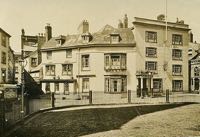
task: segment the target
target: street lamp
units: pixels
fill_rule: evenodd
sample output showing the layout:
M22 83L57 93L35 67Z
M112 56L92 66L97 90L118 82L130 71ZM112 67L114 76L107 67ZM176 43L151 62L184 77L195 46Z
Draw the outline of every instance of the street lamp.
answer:
M24 61L25 63L24 59L20 59L22 60L19 60L19 63L21 67L21 109L22 119L24 115L24 96L25 86L24 73L24 68L25 66Z

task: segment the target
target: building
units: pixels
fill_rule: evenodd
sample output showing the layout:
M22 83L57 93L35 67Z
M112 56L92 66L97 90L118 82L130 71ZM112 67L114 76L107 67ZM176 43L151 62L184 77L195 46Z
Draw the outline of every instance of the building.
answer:
M135 21L133 23L133 32L135 37L136 45L137 58L136 62L137 66L136 65L137 74L136 72L138 89L140 95L140 90L143 90L146 94L148 90L149 91L153 90L153 93L161 93L168 89L171 91L188 91L188 56L187 56L189 44L189 30L190 32L189 26L182 21L177 20L176 22L165 22L165 15L160 15L156 20L143 18L135 17ZM165 30L167 25L167 31Z
M0 52L0 57L1 55L0 61L1 65L0 66L0 83L13 83L14 79L14 56L13 51L10 47L10 45L9 40L11 36L5 31L1 28L0 29L0 47L1 45Z
M190 71L191 69L190 74L190 80L189 78L190 82L190 90L193 92L199 92L200 90L200 52L199 52L191 59L190 60Z
M89 90L98 91L104 93L115 93L120 94L125 92L129 89L130 90L136 90L136 49L135 40L132 31L128 26L127 16L125 16L124 23L119 24L119 28L115 28L109 25L105 25L102 29L94 33L90 33L89 28L89 22L85 20L82 22L78 28L78 34L65 36L61 35L57 37L52 38L42 46L41 50L42 54L42 68L43 76L41 82L43 91L48 92L62 93L66 94L88 92Z

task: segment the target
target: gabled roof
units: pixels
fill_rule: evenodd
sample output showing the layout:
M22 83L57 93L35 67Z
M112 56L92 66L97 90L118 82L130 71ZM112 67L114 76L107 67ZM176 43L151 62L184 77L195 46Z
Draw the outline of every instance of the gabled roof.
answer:
M11 35L9 34L1 28L0 27L0 31L4 33L9 37L11 37Z
M61 46L57 47L57 43L56 39L59 39L56 37L51 38L48 42L47 42L43 45L41 49L57 48L66 47L71 47L81 45L87 45L104 44L110 44L110 34L119 34L120 38L120 42L116 44L135 44L135 41L133 33L130 28L119 28L121 29L115 28L109 25L105 25L104 27L97 32L90 34L91 33L87 33L87 36L91 36L91 40L87 43L82 39L82 36L85 34L81 34L69 35L65 36L65 41Z
M194 60L198 58L200 55L200 53L197 53L195 56L190 59L190 60ZM199 57L199 59L200 59L200 58Z

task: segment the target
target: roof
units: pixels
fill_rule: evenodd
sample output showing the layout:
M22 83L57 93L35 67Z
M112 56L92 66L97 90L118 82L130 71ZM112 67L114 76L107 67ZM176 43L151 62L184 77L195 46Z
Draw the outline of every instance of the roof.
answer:
M136 24L142 24L147 25L145 24L151 25L165 27L166 25L166 21L158 20L144 18L138 17L133 18L136 20L131 23ZM167 22L168 27L181 29L189 31L190 29L189 30L189 26L190 25L181 23L173 22Z
M8 36L11 37L11 35L9 34L1 28L0 27L0 31L4 33Z
M57 48L72 47L82 45L89 45L106 44L111 44L110 41L110 34L119 34L120 38L120 42L116 44L135 44L135 41L133 33L130 28L115 28L109 25L105 25L104 27L97 32L91 34L89 33L77 34L73 35L69 35L65 36L65 41L61 46L57 46L57 41L55 40L59 38L58 37L54 37L52 38L42 46L42 49ZM87 43L82 39L82 35L83 37L84 35L92 37L91 38L91 40Z

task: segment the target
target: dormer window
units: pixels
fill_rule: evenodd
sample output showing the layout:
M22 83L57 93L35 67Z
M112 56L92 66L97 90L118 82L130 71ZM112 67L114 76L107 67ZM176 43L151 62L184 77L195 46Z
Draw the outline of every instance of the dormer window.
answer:
M84 33L81 35L83 42L87 43L91 41L92 39L92 35L91 34L87 32L88 33Z
M65 40L65 36L60 35L57 39L56 37L57 45L58 46L60 46L64 44Z
M121 39L119 34L117 33L113 34L110 34L111 42L112 43L116 43L120 42Z

